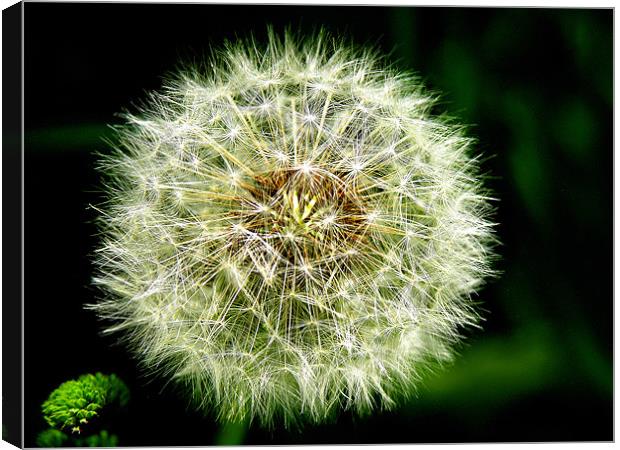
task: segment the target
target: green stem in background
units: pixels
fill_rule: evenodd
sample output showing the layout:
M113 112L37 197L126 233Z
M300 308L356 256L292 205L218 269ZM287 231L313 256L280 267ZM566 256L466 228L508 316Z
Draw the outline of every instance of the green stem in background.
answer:
M249 427L248 421L232 422L226 422L222 424L215 438L214 445L229 445L227 446L242 445Z

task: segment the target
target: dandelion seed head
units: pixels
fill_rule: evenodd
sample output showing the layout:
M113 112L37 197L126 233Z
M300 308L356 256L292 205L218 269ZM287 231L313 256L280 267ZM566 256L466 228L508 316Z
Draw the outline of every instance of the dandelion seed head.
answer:
M288 35L282 40L272 33L264 49L250 41L229 44L207 72L192 68L167 83L161 93L154 93L149 107L127 118L127 125L119 134L118 149L101 162L102 172L111 179L101 219L103 236L94 281L105 295L92 306L128 346L146 368L183 383L198 408L212 411L223 420L255 419L265 426L324 421L345 408L361 414L396 405L413 392L419 379L433 364L449 361L464 329L480 320L471 298L492 272L489 262L494 240L487 193L480 180L476 159L469 156L473 143L458 126L427 113L435 100L414 78L397 73L370 51L347 47L323 33L305 40Z

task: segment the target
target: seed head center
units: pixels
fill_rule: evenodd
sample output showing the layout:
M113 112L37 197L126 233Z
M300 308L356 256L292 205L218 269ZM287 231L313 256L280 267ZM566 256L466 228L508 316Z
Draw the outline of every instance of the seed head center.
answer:
M270 252L275 254L280 262L287 264L320 266L322 261L342 255L352 255L351 249L356 246L364 239L368 225L364 218L366 209L365 203L357 191L343 180L341 175L330 173L326 174L318 170L307 172L300 170L278 170L254 176L247 185L247 197L242 201L240 222L245 230L267 245Z

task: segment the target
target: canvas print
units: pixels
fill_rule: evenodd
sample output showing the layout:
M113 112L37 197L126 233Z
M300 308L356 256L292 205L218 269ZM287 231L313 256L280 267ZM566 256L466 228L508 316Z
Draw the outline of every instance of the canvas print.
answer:
M591 441L613 440L612 307L613 9L80 3L25 3L24 8L24 124L23 445L31 447L274 445ZM15 443L22 430L5 420L3 438ZM19 398L4 387L4 414Z

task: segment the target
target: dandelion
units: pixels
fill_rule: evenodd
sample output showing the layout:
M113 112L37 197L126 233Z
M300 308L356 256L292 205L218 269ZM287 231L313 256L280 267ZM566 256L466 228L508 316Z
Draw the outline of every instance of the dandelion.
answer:
M491 272L489 261L493 240L488 195L481 183L476 159L469 156L472 141L457 124L430 114L435 101L414 78L388 69L374 52L347 47L322 33L305 40L270 33L265 49L250 41L229 44L208 70L191 68L167 83L138 114L126 114L127 124L119 128L119 149L102 160L101 170L107 177L108 202L100 207L103 241L98 251L96 283L103 289L104 297L91 307L112 324L106 330L118 333L145 367L182 382L198 407L214 411L221 420L257 419L263 425L324 421L342 409L363 413L393 406L411 394L428 366L451 360L463 329L480 321L471 297Z

